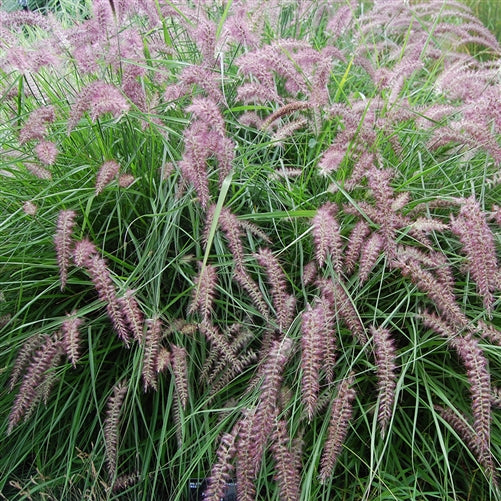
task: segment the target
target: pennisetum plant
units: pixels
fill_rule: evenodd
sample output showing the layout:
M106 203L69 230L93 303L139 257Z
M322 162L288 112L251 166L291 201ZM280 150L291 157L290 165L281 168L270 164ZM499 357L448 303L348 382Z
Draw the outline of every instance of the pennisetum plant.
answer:
M233 484L239 500L500 499L501 421L500 207L501 113L500 44L463 3L447 1L246 1L210 2L93 0L83 18L27 12L0 12L0 187L0 353L1 413L0 496L6 499L188 499L191 485L205 483L205 500L219 501Z

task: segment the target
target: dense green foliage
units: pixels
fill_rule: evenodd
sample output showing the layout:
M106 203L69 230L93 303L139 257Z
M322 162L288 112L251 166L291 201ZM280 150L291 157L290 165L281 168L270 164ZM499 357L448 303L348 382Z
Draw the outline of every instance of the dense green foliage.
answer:
M376 2L372 7L356 2L233 2L95 1L87 6L88 20L63 1L56 17L30 13L5 13L1 19L0 116L0 388L0 495L8 499L188 499L190 479L210 478L211 500L235 477L240 499L363 500L480 500L500 498L496 481L501 459L501 274L499 266L501 238L501 88L499 43L468 11L452 2Z

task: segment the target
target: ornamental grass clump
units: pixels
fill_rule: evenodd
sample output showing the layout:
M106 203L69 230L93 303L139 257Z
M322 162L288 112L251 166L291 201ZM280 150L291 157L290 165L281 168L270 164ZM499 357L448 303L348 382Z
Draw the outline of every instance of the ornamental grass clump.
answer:
M335 499L501 499L498 487L501 456L500 172L501 154L501 45L462 3L440 0L359 2L344 0L199 2L94 0L83 19L26 12L0 12L1 143L0 336L1 419L0 495L7 499L189 499L190 489L203 484L206 500L220 501L231 484L240 501Z

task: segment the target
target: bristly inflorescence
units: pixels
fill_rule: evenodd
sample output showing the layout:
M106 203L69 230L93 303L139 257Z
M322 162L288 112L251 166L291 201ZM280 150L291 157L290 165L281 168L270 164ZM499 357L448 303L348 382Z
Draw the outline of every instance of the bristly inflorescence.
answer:
M54 240L57 256L59 268L61 286L61 290L64 290L67 281L68 273L68 269L70 265L73 250L72 233L75 222L76 213L72 210L64 210L59 213L57 224L57 228Z
M49 370L54 367L56 359L62 350L61 341L55 336L47 336L33 355L27 368L8 418L8 433L12 432L15 425L32 413L36 405L42 398L42 393L44 384L47 380Z
M382 328L376 328L372 327L371 332L374 344L374 352L378 384L378 419L383 437L388 429L389 422L393 413L393 406L395 401L396 391L396 362L397 352L392 338L388 329Z
M499 273L494 236L487 223L487 217L474 197L470 197L463 202L457 217L451 216L451 230L457 235L460 240L468 260L468 270L476 284L477 290L482 298L485 309L490 313L493 307L494 299L494 292L501 289L501 282Z
M106 449L106 456L107 468L110 479L114 479L116 475L119 443L120 431L119 429L121 412L128 389L127 382L123 381L114 385L112 395L108 398L106 416L104 426L104 433Z
M330 421L328 435L323 451L321 462L321 467L319 477L321 482L326 482L332 474L349 428L353 410L353 403L356 396L355 388L353 388L354 382L354 375L350 374L347 378L343 379L338 385L337 394L332 404Z
M415 497L419 488L438 497L494 496L497 473L501 396L499 372L501 270L499 264L501 125L500 44L463 4L452 1L375 0L370 6L354 1L241 0L233 2L145 0L92 0L88 18L65 27L54 16L0 12L1 134L4 141L0 179L13 188L2 209L17 208L6 222L4 277L0 283L10 302L0 301L0 330L5 336L5 367L10 369L9 391L17 390L4 426L12 442L15 429L36 412L32 425L56 441L53 419L64 424L68 410L78 409L70 426L76 449L81 438L106 475L92 464L93 485L154 497L161 483L179 500L189 471L208 477L206 499L220 500L235 478L239 500L348 497L340 484L356 474L352 498L365 499L387 488L391 496ZM48 482L66 475L64 495L72 482L89 486L69 451L66 472L46 475ZM12 460L10 486L25 468L33 485L26 441L19 440L21 455ZM18 32L31 33L46 37L39 43L17 45ZM27 229L19 234L9 221L20 216ZM84 419L81 402L86 394L94 396ZM395 451L409 447L409 457L392 458ZM433 475L420 475L422 458ZM449 443L451 458L441 467Z

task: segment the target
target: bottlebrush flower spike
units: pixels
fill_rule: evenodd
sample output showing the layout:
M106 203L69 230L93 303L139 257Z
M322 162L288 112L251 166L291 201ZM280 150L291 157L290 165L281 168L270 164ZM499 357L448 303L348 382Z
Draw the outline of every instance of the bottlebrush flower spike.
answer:
M395 399L396 381L396 362L397 353L388 329L371 327L371 333L373 337L374 345L374 352L376 364L376 371L378 383L378 420L381 430L382 436L384 437L392 414L392 410Z
M482 296L484 305L488 313L491 312L494 300L493 292L499 287L499 269L496 256L494 236L487 223L486 216L473 196L465 200L457 217L451 217L451 230L459 237L468 261L468 271L476 283L478 293Z
M38 140L44 140L47 133L47 124L51 123L55 121L55 108L52 106L46 106L33 111L30 115L24 126L21 130L19 136L19 141L21 145L31 140L37 139Z
M289 122L284 125L280 125L275 132L271 135L271 141L278 146L283 146L283 140L291 136L298 130L307 126L309 121L305 118L300 118ZM275 174L275 175L278 180L281 174L284 177L298 177L303 173L302 169L290 169L286 170L282 169Z
M271 287L271 294L276 312L279 330L284 333L289 327L293 319L295 306L296 303L295 298L287 293L287 282L284 273L272 251L268 248L262 248L254 255L257 261L266 271L267 277Z
M460 359L466 368L470 389L474 422L473 427L474 432L471 442L474 446L479 463L484 464L486 458L490 457L491 403L492 394L491 389L490 375L488 369L488 362L476 339L468 331L466 335L459 333L445 320L433 314L425 312L421 315L425 326L430 328L444 337L450 346L456 350Z
M355 336L361 345L367 344L367 338L364 326L356 309L352 299L345 288L347 286L341 280L333 281L322 279L317 282L322 294L322 299L324 299L332 311L336 311L349 329L353 336Z
M95 189L95 194L99 195L103 190L118 174L120 167L116 161L112 160L103 163L99 170L96 178Z
M482 321L478 321L478 334L485 339L489 340L492 343L501 346L501 331L496 328L495 326Z
M209 188L209 178L207 170L207 161L211 153L208 148L208 142L210 142L210 131L205 123L198 121L194 121L184 132L184 137L185 151L182 160L178 163L184 178L191 183L194 187L202 207L207 208L211 199Z
M24 165L29 172L35 176L40 179L48 180L52 179L52 173L47 169L41 166L34 163L28 162L27 161Z
M389 169L380 169L372 166L367 172L368 185L375 200L376 209L372 215L376 222L380 224L379 233L383 239L385 252L391 257L395 255L396 251L396 229L410 225L410 220L398 213L407 200L407 194L401 194L397 198L390 183L395 173Z
M90 84L81 90L71 110L67 125L67 131L69 135L87 110L90 116L91 120L95 121L104 114L109 113L116 118L129 110L129 104L118 88L103 81L95 81Z
M476 438L476 444L482 456L490 454L491 406L491 391L490 374L488 370L488 363L486 358L476 339L470 333L465 336L458 336L454 344L459 356L463 362L467 371L467 375L470 385L470 391L474 421L473 426Z
M237 467L236 471L237 485L237 496L239 501L256 501L256 489L254 484L255 476L255 466L254 461L256 442L253 432L253 425L256 409L244 409L242 419L237 423L238 427L237 448Z
M156 369L157 373L162 373L166 371L171 365L171 355L170 351L166 348L162 346L159 350L157 357Z
M356 1L352 1L347 5L340 5L337 9L335 13L329 20L325 29L329 33L335 38L339 37L340 35L351 27L353 15L358 5Z
M203 321L208 322L211 316L214 302L217 284L217 275L215 267L209 264L205 265L199 262L199 274L195 281L193 291L193 298L188 310L188 314L198 311Z
M432 251L425 252L413 246L398 246L397 248L397 254L400 259L412 259L419 263L423 266L432 270L442 287L448 291L449 296L454 297L454 289L455 281L452 267L446 256L442 252Z
M56 145L52 142L48 141L41 141L35 148L35 152L39 160L45 165L49 166L54 164L58 154L58 150Z
M460 333L455 330L453 326L448 323L447 320L436 314L428 311L423 311L420 315L421 320L423 321L423 325L431 329L443 337L450 342L453 347L455 339Z
M106 38L109 34L110 30L114 27L114 6L113 1L111 2L107 0L93 0L92 10L93 12L93 19L95 19L100 33Z
M106 303L106 307L107 313L117 334L122 341L128 346L130 339L129 333L120 303L116 295L116 291L108 268L104 259L99 254L93 254L84 263L98 294L99 298Z
M187 112L192 113L201 121L205 123L208 127L216 132L221 136L224 136L225 132L225 122L220 110L216 102L209 98L201 97L194 97L191 104L184 110Z
M127 97L138 109L144 113L148 112L147 103L147 98L142 82L137 79L144 75L144 69L134 65L130 64L124 67L122 78L122 90Z
M342 243L339 224L335 217L337 210L337 206L333 203L328 202L319 208L312 221L312 225L313 239L315 244L316 252L315 256L319 266L322 267L325 263L329 255L335 271L340 274L342 270Z
M466 417L453 411L451 408L444 408L436 404L434 408L449 425L454 429L477 459L491 479L497 484L497 474L492 455L489 450L484 450L479 447L478 438L474 430L470 425Z
M350 274L354 269L360 255L361 250L367 237L370 233L370 228L365 220L359 220L354 227L350 235L345 254L345 268L347 273Z
M24 417L29 415L42 396L40 391L47 376L47 371L53 367L54 362L60 353L61 349L60 341L48 336L44 343L36 352L33 356L24 376L19 390L8 418L8 423L7 434L11 433L14 427Z
M359 274L359 279L361 285L369 278L370 272L375 264L384 246L384 242L383 239L379 233L375 232L367 239L362 248L360 259Z
M182 409L185 410L187 406L189 397L188 390L189 386L188 381L188 366L186 349L172 344L171 347L171 363L175 381L176 392L178 396Z
M134 296L135 292L136 291L128 289L124 294L125 295L118 300L121 307L123 315L128 327L134 338L138 343L141 343L143 338L144 318L143 314Z
M243 370L242 362L238 357L232 345L229 344L225 336L218 330L217 326L211 324L211 323L202 321L199 326L200 331L226 360L229 363L233 365L236 370Z
M276 466L276 477L278 481L280 489L280 499L284 501L295 501L300 499L300 491L301 471L297 468L298 463L290 447L290 439L287 430L287 425L285 420L279 419L275 425L272 435L272 442L271 449Z
M122 188L128 188L135 180L134 176L126 173L119 176L118 181L118 185Z
M38 209L37 205L30 201L27 201L23 203L23 210L25 214L31 216L35 216Z
M42 335L37 334L30 337L25 341L16 358L11 374L9 382L9 391L13 390L22 373L35 353L41 346L43 342Z
M114 493L118 493L135 485L141 480L141 473L139 470L134 472L118 476L114 482L112 490Z
M242 225L234 214L228 208L223 207L219 216L219 224L227 240L229 249L232 254L235 266L234 278L247 292L260 312L265 318L269 318L269 312L265 301L259 288L247 271L244 262L244 250L242 242L243 233L241 229ZM210 228L211 216L210 218L211 209L209 209L208 224Z
M68 271L71 255L72 257L72 233L75 222L76 213L71 210L61 210L58 216L56 233L54 239L59 270L61 286L61 290L64 290L67 281Z
M303 312L302 316L301 331L301 342L302 354L301 358L302 374L302 399L304 403L309 421L312 419L316 408L320 385L320 370L322 366L326 345L326 340L329 335L328 331L330 322L327 309L324 300L324 304L319 304L313 308L309 304Z
M282 104L283 100L278 94L274 88L267 85L256 82L245 83L237 88L237 98L245 104L254 103L265 103L270 102ZM252 122L256 124L256 128L262 126L263 120L258 117L258 115L250 115L253 117ZM242 124L247 123L248 119L243 119ZM247 116L245 112L241 118Z
M123 381L116 384L113 388L113 394L108 398L106 417L104 423L104 431L105 447L106 461L108 472L110 479L115 477L117 467L118 449L119 432L120 416L124 400L128 390L127 383Z
M346 147L344 143L340 141L336 141L324 152L318 164L319 171L320 175L325 176L329 175L333 172L337 171L346 154Z
M220 75L213 69L208 67L202 63L201 65L194 64L188 65L180 71L179 81L185 93L191 95L192 93L192 87L194 84L200 87L215 104L222 102L223 96L220 87Z
M321 483L325 483L332 474L339 455L342 449L352 415L352 407L356 394L353 388L354 380L354 375L350 374L348 377L339 383L337 394L332 405L330 422L328 432L328 437L325 444L321 459L321 465L319 479Z
M190 26L191 32L192 40L196 41L197 46L203 59L203 63L207 66L211 67L215 65L216 53L217 26L215 22L207 17L204 11L200 10L200 15L194 27Z
M263 380L259 402L255 412L252 416L251 433L253 440L251 451L252 461L252 475L256 475L259 470L262 460L265 447L273 430L273 424L279 412L278 399L280 393L283 377L283 371L291 353L293 342L291 338L285 338L281 341L273 341L270 348L268 356L263 366Z
M302 101L295 101L282 106L266 118L261 127L263 130L268 128L273 122L282 117L293 113L299 110L306 110L311 108L312 106L310 103Z
M409 278L421 291L425 292L444 316L452 325L465 327L470 322L461 310L456 301L454 295L447 284L444 285L443 281L431 272L423 268L417 260L411 258L407 258L400 253L398 258L393 261L392 265L400 270L403 276Z
M217 460L212 469L211 474L208 480L208 486L202 498L208 501L219 501L224 498L227 489L228 483L231 479L231 474L235 467L231 462L236 455L236 443L238 426L234 426L231 433L224 433L221 438L217 453Z
M254 339L254 334L249 330L245 329L239 324L232 324L223 335L228 345L235 354L239 354L237 365L229 363L224 356L222 357L218 350L212 350L206 358L200 373L199 380L207 383L210 388L211 395L214 395L238 375L241 370L253 362L257 357L252 349L246 352L246 348Z
M85 238L80 241L76 242L74 247L73 254L73 260L76 266L83 267L87 264L91 257L98 254L98 251L96 247L88 238Z
M79 359L80 337L79 329L83 322L84 321L76 316L76 312L75 310L66 316L68 317L63 322L61 328L63 337L62 342L63 347L66 354L73 367L75 367Z
M162 323L160 318L156 317L151 319L146 320L147 329L144 339L143 363L142 374L145 393L150 388L157 389L157 361L162 334Z
M315 282L317 278L317 265L316 261L311 261L305 265L302 270L302 280L303 284L305 287Z

